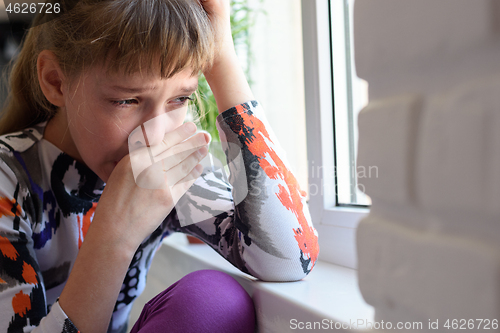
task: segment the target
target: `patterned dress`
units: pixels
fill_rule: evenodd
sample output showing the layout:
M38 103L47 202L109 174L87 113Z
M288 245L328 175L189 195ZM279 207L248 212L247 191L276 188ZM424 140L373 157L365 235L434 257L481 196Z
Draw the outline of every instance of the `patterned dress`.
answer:
M305 193L300 190L296 179L287 166L284 155L267 123L260 105L255 100L227 110L218 116L217 124L230 171L227 179L221 170L205 170L155 232L142 242L130 264L114 309L108 332L126 332L129 314L134 301L143 291L151 261L163 238L174 232L182 232L202 239L240 270L265 281L296 281L306 276L313 268L318 256L317 233L312 224L305 199ZM0 136L0 332L74 332L78 331L56 301L64 287L91 222L105 184L92 170L63 152L43 138L46 121L31 128L18 132Z

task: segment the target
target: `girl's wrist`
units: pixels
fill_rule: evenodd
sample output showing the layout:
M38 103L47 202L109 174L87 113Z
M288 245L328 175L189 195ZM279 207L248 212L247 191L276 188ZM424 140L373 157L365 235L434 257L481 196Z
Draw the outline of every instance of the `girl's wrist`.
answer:
M217 50L212 67L217 66L223 65L225 63L233 61L238 61L238 60L233 40L230 32L229 35L217 44Z
M233 47L233 49L226 52L219 54L215 59L212 65L204 74L207 80L210 85L210 80L216 80L221 76L226 75L227 71L230 70L232 71L241 70L241 67L239 63L239 60Z
M80 249L66 284L59 298L59 303L62 309L78 329L85 332L103 332L107 329L120 288L135 251L119 241L112 232L101 230L101 224L92 222L84 241Z
M252 92L247 82L245 74L242 69L236 56L226 55L218 62L207 71L204 73L208 83L212 90L220 113L230 108L253 99L254 99Z
M133 232L122 225L115 225L112 221L108 220L103 216L99 216L95 214L92 222L85 239L89 237L98 238L97 242L106 244L111 252L120 252L124 259L132 259L136 251L143 239L139 239L137 233Z

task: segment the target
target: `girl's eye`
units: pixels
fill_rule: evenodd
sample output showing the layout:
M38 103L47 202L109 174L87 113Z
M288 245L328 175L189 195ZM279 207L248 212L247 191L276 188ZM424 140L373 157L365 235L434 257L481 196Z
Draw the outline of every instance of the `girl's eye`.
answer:
M112 101L112 103L114 106L121 107L125 107L129 106L133 104L137 104L137 101L133 99L129 99L131 100L126 100Z
M183 97L179 97L172 100L173 103L181 105L185 103L189 100L189 101L193 101L194 99L188 96L181 96Z
M111 101L114 106L122 108L132 106L130 105L138 104L138 101L135 99L130 99L126 100L121 100ZM184 105L188 100L193 101L194 99L188 96L183 96L174 99L170 101L170 104L180 105Z

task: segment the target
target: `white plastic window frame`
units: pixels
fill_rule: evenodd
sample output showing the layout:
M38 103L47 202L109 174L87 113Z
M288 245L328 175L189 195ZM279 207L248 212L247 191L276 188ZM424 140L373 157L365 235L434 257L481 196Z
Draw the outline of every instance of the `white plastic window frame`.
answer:
M330 190L335 187L335 169L333 96L331 40L329 8L328 0L302 0L302 21L304 56L304 75L306 106L307 149L309 165L309 186L310 192L309 207L313 223L319 234L320 260L355 269L357 269L356 231L359 221L368 214L369 210L365 208L337 207L335 191ZM312 165L316 173L312 172Z

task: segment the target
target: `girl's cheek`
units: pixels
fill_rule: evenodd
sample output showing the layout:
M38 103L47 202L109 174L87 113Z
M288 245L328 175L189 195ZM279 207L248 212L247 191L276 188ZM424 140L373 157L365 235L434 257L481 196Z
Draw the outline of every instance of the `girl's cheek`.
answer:
M182 111L185 111L183 110L182 110L178 112L174 111L174 113L173 111L171 117L168 117L171 119L172 123L178 124L183 122L186 116L186 113Z

